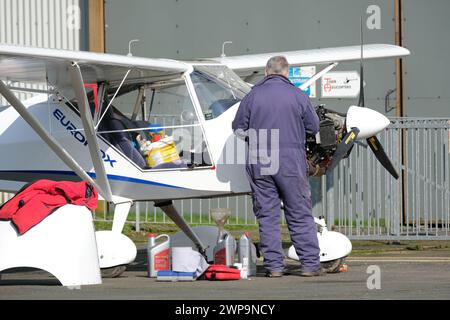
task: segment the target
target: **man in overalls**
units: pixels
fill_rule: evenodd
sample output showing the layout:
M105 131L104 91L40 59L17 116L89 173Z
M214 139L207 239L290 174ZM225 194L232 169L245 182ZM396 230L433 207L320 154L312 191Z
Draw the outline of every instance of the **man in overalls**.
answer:
M264 257L264 265L267 271L266 277L281 277L284 269L284 252L282 248L280 226L281 200L284 204L285 216L293 244L301 262L300 276L315 276L322 275L320 264L317 230L312 213L310 187L308 177L308 167L305 148L306 134L315 135L319 129L319 119L307 95L288 81L289 66L285 56L275 56L268 61L265 72L265 78L254 86L251 91L242 101L232 124L233 129L236 135L247 140L249 147L246 169L252 192L254 212L259 223L260 247ZM268 162L278 161L278 164L270 163L270 167L278 170L269 170ZM277 160L272 158L278 153Z

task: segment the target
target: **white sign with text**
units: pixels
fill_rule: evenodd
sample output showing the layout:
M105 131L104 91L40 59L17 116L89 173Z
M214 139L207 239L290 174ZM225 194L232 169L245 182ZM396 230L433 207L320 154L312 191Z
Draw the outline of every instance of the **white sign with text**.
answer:
M360 89L360 78L358 72L354 71L344 71L340 72L330 72L324 75L321 82L321 88L322 98L355 98L358 96Z

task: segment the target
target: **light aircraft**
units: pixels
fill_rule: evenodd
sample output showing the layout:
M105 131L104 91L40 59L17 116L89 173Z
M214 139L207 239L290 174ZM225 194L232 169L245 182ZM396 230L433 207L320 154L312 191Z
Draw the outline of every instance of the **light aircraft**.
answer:
M363 48L364 60L403 57L410 54L405 48L387 44L370 44L362 46L353 46L249 55L182 61L4 45L0 45L0 93L10 104L0 114L0 190L16 192L25 184L38 179L69 180L87 180L96 187L101 197L114 206L112 231L98 231L96 235L101 268L117 277L136 257L136 246L122 232L130 208L135 201L153 201L175 222L202 253L206 249L200 238L176 210L172 201L176 199L219 197L251 193L243 162L230 164L223 160L229 141L235 141L235 149L245 146L245 142L234 137L231 124L241 100L251 88L248 82L264 73L265 62L273 55L285 55L291 66L320 65L324 68L301 87L306 88L335 67L340 62L359 61ZM375 136L389 125L389 120L378 112L359 106L352 106L346 115L321 107L316 108L322 123L320 134L308 138L308 159L311 165L311 174L322 175L349 153L354 141L366 138L380 161L394 176L398 176ZM171 155L171 161L162 161L157 155L143 152L148 143L165 143L165 152ZM19 100L14 93L24 91L39 94L25 101ZM45 89L26 89L18 83L44 84Z

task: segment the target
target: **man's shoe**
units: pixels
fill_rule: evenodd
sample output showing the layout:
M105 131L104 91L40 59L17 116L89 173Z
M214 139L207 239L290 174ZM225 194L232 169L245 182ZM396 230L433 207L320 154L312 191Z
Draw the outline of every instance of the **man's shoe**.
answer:
M306 272L308 271L301 271L299 275L305 277L326 276L325 275L327 274L321 269L323 268L320 268L314 271Z
M283 276L283 272L279 271L267 271L265 276L271 278L278 278Z

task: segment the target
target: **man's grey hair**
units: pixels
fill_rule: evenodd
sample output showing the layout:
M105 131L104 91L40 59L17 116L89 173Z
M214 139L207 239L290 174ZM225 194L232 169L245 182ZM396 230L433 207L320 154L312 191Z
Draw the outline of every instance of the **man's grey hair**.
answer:
M266 66L266 71L268 75L273 74L282 74L288 72L289 68L289 65L287 59L283 56L274 56L269 59Z

